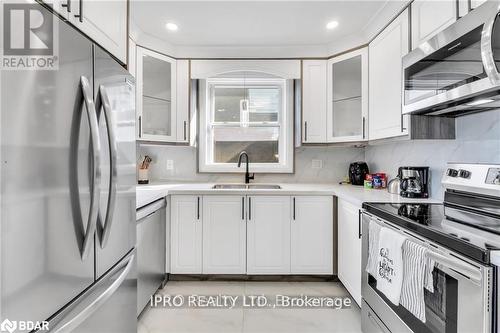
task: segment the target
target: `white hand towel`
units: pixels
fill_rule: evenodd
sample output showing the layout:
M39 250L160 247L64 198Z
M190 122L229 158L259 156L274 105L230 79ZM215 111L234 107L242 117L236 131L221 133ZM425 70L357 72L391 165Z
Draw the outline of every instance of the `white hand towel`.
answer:
M368 253L368 257L366 269L366 272L370 274L375 278L377 277L378 255L379 236L381 227L378 223L371 221L369 225Z
M401 292L400 304L404 307L417 318L423 322L426 323L425 308L424 291L426 276L426 266L428 262L427 254L428 250L425 247L408 240L403 243L403 280Z
M377 281L377 289L383 293L392 303L398 306L400 300L403 275L402 246L407 237L382 226L379 237L378 256Z

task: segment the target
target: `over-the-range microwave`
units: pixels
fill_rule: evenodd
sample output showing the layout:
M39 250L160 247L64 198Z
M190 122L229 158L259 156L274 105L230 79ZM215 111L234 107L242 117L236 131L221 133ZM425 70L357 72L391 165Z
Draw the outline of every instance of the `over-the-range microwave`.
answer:
M500 0L490 0L457 21L435 36L423 43L403 58L403 114L418 114L459 116L475 112L491 110L500 108Z

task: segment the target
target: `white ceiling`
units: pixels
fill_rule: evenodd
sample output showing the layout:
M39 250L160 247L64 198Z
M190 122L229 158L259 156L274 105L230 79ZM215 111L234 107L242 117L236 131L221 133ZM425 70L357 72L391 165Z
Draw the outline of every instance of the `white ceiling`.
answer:
M131 2L131 19L142 32L177 46L291 46L302 46L331 44L350 35L360 34L370 22L383 8L389 0L351 1L191 1L144 1L136 0ZM179 28L176 32L167 31L164 26L168 22L176 23ZM333 20L339 21L339 26L331 31L326 29L326 24Z

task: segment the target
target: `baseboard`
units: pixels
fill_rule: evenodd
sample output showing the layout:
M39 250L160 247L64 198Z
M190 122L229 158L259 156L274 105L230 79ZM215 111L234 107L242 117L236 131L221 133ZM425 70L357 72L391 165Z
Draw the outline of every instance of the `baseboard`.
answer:
M258 281L281 282L338 282L339 280L336 275L256 275L222 274L169 274L168 280L171 281Z

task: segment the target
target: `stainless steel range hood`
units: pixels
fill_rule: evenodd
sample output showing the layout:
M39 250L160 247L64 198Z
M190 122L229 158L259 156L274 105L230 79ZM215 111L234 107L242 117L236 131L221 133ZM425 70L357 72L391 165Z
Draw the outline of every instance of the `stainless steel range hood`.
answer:
M490 0L462 18L452 25L415 49L403 58L403 114L417 114L459 116L472 113L492 110L500 108L500 0Z

